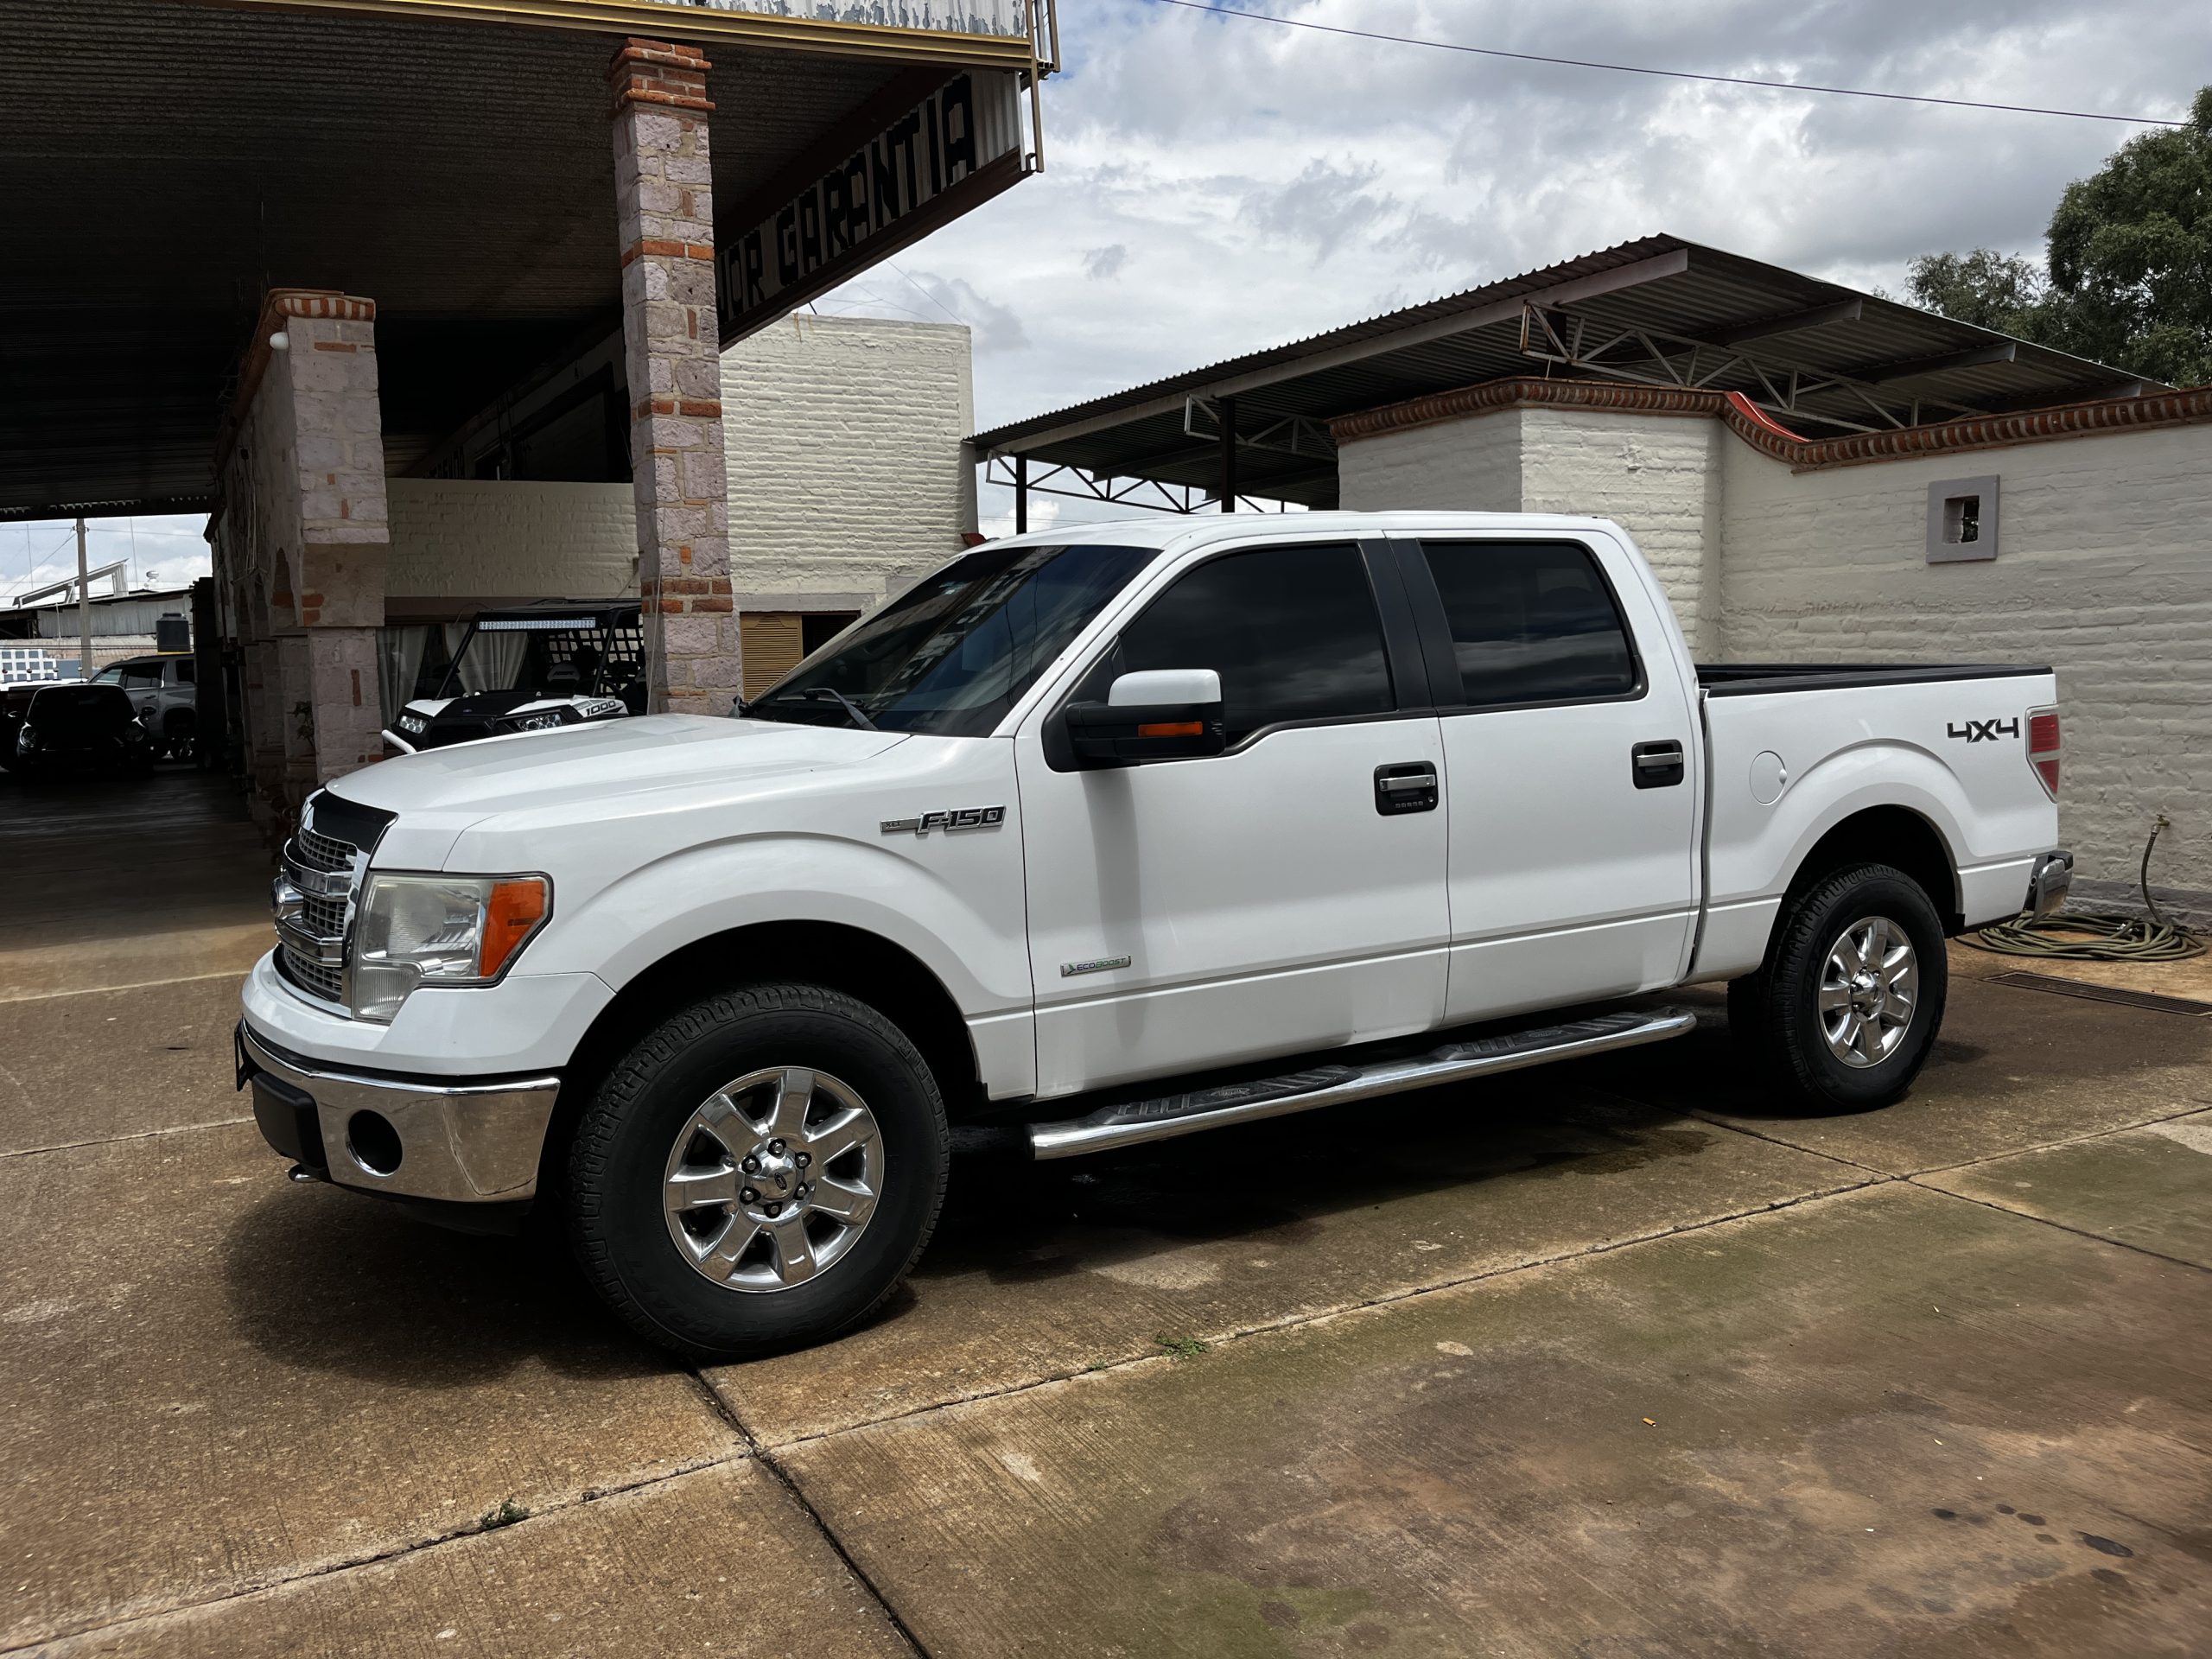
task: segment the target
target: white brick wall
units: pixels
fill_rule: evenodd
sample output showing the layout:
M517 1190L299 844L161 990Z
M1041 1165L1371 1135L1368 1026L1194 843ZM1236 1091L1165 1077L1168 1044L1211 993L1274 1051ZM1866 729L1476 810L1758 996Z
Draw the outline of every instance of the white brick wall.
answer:
M1522 511L1522 410L1505 410L1376 435L1341 445L1338 453L1339 501L1343 509L1361 511L1402 510L1505 512Z
M2078 855L2086 897L2099 903L2132 895L2141 848L2157 813L2171 818L2153 867L2154 881L2199 913L2212 906L2212 429L2197 427L2111 435L1802 473L1749 447L1713 418L1545 408L1489 412L1351 441L1338 451L1344 505L1599 513L1625 524L1660 572L1682 626L1701 658L1733 659L2050 662L2058 671L2065 719L2062 833ZM1925 498L1931 481L1993 474L1999 478L1999 556L1994 562L1926 564Z
M962 457L962 442L972 428L969 333L964 327L798 315L746 339L722 356L722 378L734 588L741 597L856 594L873 601L956 554L974 522L973 471Z
M525 482L392 478L387 481L391 541L385 586L388 607L410 599L556 597L590 599L636 594L637 516L629 483Z
M2088 882L2133 892L2141 847L2158 811L2172 818L2152 868L2158 886L2212 893L2212 429L2195 427L2109 435L1799 474L1733 440L1725 448L1724 644L1728 658L1984 660L2050 663L2058 671L2065 742L2061 794L2063 832ZM1999 478L1999 557L1988 563L1925 563L1925 507L1929 483L1994 474Z

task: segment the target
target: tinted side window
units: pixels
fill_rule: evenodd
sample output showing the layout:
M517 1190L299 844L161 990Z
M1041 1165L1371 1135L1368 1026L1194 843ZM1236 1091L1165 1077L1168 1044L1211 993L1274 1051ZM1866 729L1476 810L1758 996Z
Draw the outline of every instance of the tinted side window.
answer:
M1179 579L1124 630L1116 645L1087 678L1080 696L1102 701L1117 674L1159 669L1213 668L1222 677L1226 736L1232 746L1260 728L1286 721L1345 717L1387 712L1395 707L1382 629L1363 562L1355 547L1339 544L1259 549L1216 558Z
M1477 706L1630 696L1637 690L1637 669L1626 628L1593 556L1579 543L1427 543L1423 547L1446 611L1466 703Z
M190 686L194 683L195 665L192 658L175 658L171 664L175 683Z

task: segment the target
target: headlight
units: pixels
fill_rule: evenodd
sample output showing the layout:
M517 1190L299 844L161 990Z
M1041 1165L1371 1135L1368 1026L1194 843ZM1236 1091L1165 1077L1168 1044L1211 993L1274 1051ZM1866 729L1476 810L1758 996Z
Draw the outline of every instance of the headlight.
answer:
M539 713L514 716L501 722L507 731L515 733L551 729L558 728L564 723L561 713L557 711L547 711Z
M411 734L419 735L429 728L429 721L422 715L409 713L402 715L397 722L401 729Z
M356 1018L388 1023L420 983L480 984L495 980L550 913L550 882L542 876L487 877L372 874L368 879L357 918L351 1007Z

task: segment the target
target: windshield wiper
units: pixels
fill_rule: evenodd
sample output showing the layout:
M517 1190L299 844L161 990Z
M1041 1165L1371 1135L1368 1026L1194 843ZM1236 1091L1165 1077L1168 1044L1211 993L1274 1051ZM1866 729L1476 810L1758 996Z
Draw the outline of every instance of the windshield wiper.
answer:
M795 697L810 701L827 699L834 701L855 726L861 729L874 731L879 729L868 714L842 693L830 686L816 686L804 688L795 688L774 692L747 706L748 714L766 703L787 697Z

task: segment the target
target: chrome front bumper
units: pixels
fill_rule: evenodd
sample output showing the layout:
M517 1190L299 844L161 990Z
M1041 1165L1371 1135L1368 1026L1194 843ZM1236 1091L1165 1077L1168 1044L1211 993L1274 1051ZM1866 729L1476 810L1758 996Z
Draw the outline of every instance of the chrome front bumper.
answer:
M2026 907L2036 920L2055 915L2063 906L2069 893L2075 860L2070 851L2062 849L2045 854L2037 861L2031 877Z
M270 1146L315 1173L353 1188L415 1198L464 1203L502 1203L528 1198L535 1193L541 1153L560 1084L552 1075L485 1083L440 1083L393 1078L324 1067L276 1048L241 1020L236 1033L237 1087L253 1089L256 1120Z

